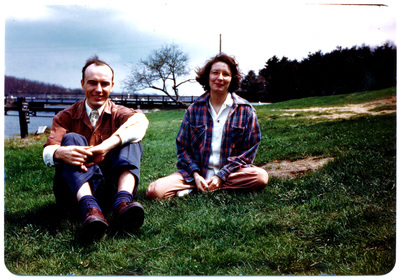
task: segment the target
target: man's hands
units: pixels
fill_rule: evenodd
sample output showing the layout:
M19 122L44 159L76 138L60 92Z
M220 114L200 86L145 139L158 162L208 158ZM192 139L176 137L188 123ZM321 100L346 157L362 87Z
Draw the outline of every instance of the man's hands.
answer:
M55 151L54 155L54 159L57 160L61 160L68 164L73 165L80 166L82 170L86 172L88 167L92 166L94 163L89 161L89 157L93 157L93 153L88 150L92 147L74 146L61 146Z
M102 163L107 153L112 149L120 145L121 141L120 136L114 135L109 138L100 144L96 146L61 146L55 151L54 155L54 159L58 160L62 160L68 164L73 165L80 166L81 169L86 172L88 168L94 165L95 163L98 164Z
M223 182L218 176L214 176L210 179L207 181L200 175L196 172L193 173L193 174L196 186L198 191L201 192L206 192L218 190L222 186Z

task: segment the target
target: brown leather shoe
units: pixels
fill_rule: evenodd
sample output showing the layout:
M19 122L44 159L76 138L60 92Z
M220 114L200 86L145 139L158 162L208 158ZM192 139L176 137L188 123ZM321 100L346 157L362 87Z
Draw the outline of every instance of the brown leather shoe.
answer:
M94 238L98 238L102 237L105 231L108 227L108 224L104 216L100 210L99 209L90 207L87 212L83 223L83 229L86 235Z
M114 211L113 216L113 220L118 228L126 230L131 231L139 229L142 225L144 221L144 209L142 205L138 202L121 202Z

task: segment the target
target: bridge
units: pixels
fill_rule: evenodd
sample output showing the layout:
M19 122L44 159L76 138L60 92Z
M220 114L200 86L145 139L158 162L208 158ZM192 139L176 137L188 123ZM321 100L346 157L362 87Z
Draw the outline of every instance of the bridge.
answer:
M34 94L14 93L10 93L4 96L5 100L4 101L5 106L4 110L6 115L8 111L18 111L18 106L17 102L18 98L25 98L25 102L28 102L29 114L36 115L37 111L44 112L52 112L57 113L67 107L85 98L85 94ZM180 108L183 106L175 103L172 99L165 95L150 95L128 94L115 94L111 93L110 99L117 104L123 105L130 108L139 109L151 109L158 108L163 109L176 108ZM199 96L181 96L180 101L184 104L189 105L195 101Z

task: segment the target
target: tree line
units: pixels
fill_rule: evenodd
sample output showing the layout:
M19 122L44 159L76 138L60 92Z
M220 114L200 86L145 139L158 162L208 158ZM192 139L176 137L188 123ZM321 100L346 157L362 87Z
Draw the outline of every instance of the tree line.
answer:
M360 47L344 48L338 47L331 52L324 54L320 51L309 55L301 61L291 60L286 57L279 58L274 56L267 61L264 68L257 73L251 69L243 78L241 86L237 92L241 96L251 102L276 102L313 96L322 96L349 93L360 91L373 90L396 86L396 45L387 43L382 46L374 48L364 45ZM179 86L187 82L193 82L193 79L188 78L188 56L178 46L173 44L153 51L149 57L132 66L130 74L124 82L126 91L134 94L143 89L148 88L161 92L167 95L178 104L183 104L180 100ZM26 93L69 94L82 93L81 89L67 89L61 86L12 77L5 75L5 94L14 93Z
M351 48L347 48L337 47L334 51L324 54L320 51L309 55L301 61L294 60L290 60L286 57L278 58L274 56L267 61L265 67L258 72L258 76L254 71L249 71L242 81L241 88L236 92L248 101L276 102L313 96L323 96L386 88L391 87L396 85L396 46L387 43L382 46L374 48L364 45L360 47L355 46Z
M33 94L79 94L83 93L82 89L76 88L78 89L68 89L59 85L45 83L43 82L35 81L23 78L19 78L5 75L5 79L4 88L5 95L10 94L16 93Z

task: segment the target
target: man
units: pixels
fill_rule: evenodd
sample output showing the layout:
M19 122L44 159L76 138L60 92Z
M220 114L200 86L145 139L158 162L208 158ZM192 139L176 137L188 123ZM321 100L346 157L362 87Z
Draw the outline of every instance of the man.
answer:
M132 230L138 229L143 223L144 217L144 211L141 204L133 201L138 186L140 175L140 164L142 153L141 141L145 134L149 123L144 114L139 110L130 109L112 102L109 97L114 85L114 71L109 65L95 56L87 61L82 70L82 77L81 84L86 96L85 100L77 102L68 108L60 112L54 117L50 134L44 146L43 157L45 164L50 167L55 166L56 170L54 180L53 188L57 203L67 207L76 204L71 207L79 208L83 216L83 228L86 234L95 237L102 236L109 225L103 214L101 206L106 205L104 201L109 201L110 193L114 196L112 221L121 229Z

